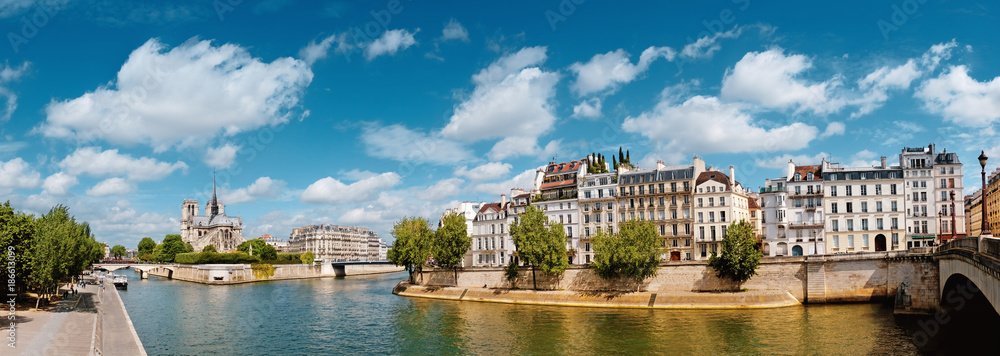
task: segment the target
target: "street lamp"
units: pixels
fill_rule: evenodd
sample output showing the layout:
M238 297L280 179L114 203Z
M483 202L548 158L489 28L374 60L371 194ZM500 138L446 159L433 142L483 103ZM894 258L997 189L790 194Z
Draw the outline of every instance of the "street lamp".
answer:
M981 154L978 158L982 168L982 204L981 235L991 235L987 222L986 207L987 202L986 179L985 167L988 159L984 151L981 151Z

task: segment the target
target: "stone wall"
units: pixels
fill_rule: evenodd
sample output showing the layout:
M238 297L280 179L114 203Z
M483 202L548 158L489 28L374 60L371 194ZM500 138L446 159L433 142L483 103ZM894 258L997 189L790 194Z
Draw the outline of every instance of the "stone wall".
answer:
M261 281L324 277L329 275L323 273L321 266L303 265L275 265L274 275L266 279L258 279L254 276L250 264L234 264L232 265L187 265L156 268L149 270L149 274L162 277L193 282L211 284L228 284L249 283Z
M785 290L801 302L869 302L895 298L897 287L904 282L908 283L906 292L913 296L914 309L931 309L938 304L938 268L934 258L927 255L909 256L904 253L891 252L845 255L774 258L762 260L756 275L741 286L753 290ZM702 261L662 264L658 275L638 285L633 282L601 279L588 267L575 266L568 269L560 276L549 276L536 271L538 289L580 291L644 291L649 292L734 290L733 282L716 277L715 271ZM452 286L476 288L533 289L531 269L521 268L517 279L512 283L505 280L502 268L465 268L459 272L457 285L453 270L430 269L415 277L417 283L424 286ZM809 289L810 265L813 269L813 288Z

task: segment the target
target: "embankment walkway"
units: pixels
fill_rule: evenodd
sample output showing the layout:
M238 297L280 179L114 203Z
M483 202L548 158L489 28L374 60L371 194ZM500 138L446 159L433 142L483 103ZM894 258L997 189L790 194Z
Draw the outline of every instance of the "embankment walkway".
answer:
M78 294L64 298L47 310L39 311L17 311L16 316L17 339L15 351L10 355L147 355L137 336L117 291L109 279L104 286L87 284ZM5 350L2 355L9 355Z
M614 292L568 291L564 290L546 291L480 288L419 286L402 281L394 289L392 293L403 296L467 301L590 307L677 309L721 309L744 308L774 308L801 305L799 301L786 290L754 290L730 293L673 291L667 292Z

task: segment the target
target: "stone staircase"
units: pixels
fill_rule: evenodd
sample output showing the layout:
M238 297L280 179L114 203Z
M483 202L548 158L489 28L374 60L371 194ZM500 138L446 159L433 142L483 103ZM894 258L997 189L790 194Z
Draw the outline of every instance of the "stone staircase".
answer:
M807 263L807 295L806 299L808 303L826 303L826 290L825 269L825 265L822 261L816 262L810 262Z

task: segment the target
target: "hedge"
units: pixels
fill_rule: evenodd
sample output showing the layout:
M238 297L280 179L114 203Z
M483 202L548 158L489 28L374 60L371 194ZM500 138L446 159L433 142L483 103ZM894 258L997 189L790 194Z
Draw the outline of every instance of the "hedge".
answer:
M277 254L277 260L280 261L299 261L300 264L300 253L288 253L280 252L278 253Z
M252 256L239 252L222 253L212 252L199 252L197 253L180 253L175 256L175 262L181 264L236 264L259 263L260 259L256 256Z

